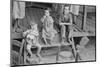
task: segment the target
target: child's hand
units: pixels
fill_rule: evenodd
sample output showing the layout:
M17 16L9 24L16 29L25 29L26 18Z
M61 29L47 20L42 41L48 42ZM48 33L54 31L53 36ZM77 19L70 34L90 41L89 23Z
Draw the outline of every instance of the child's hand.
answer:
M25 32L21 33L23 34L23 37L25 37Z
M30 34L30 30L26 30L28 31L23 32L23 37L25 37L29 32Z

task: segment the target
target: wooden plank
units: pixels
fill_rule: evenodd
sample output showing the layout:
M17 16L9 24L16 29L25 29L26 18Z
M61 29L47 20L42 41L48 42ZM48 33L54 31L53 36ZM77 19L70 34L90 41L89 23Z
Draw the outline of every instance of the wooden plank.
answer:
M75 59L76 59L76 55L77 53L74 41L73 36L71 39L70 37L70 42L72 46L72 51L73 49Z
M92 33L86 32L84 31L77 26L78 25L73 24L72 28L73 27L74 30L75 28L75 31L73 31L72 36L75 37L88 36L96 36L95 33L96 32L90 32Z
M72 44L67 43L65 44L55 44L51 45L41 44L40 47L42 48L53 47L63 46L67 46ZM37 48L33 46L32 48Z
M11 33L11 39L16 39L23 38L21 33Z
M13 50L11 50L11 54L15 55L19 55L19 53Z
M30 8L32 8L36 7L41 9L45 9L49 8L43 5L35 4L35 3L31 5L27 5L26 8L32 7Z
M20 57L19 56L20 64L24 63L24 61L22 59L22 52L24 48L24 44L25 40L23 38L21 45L19 54L21 55L19 55Z
M82 24L82 29L85 30L86 30L85 27L86 29L86 25L87 13L87 6L83 6L83 8L84 12L83 10L84 14Z
M12 62L14 62L18 64L19 64L19 53L13 50L11 51L11 55L12 59L11 57ZM17 57L18 59L18 61L17 61L12 57Z
M82 32L73 32L72 35L74 37L78 37L89 36L95 36L94 32L92 35L92 33Z
M23 45L24 47L24 61L23 59L25 65L27 62L26 61L27 57L26 48L25 40L23 44L25 45Z
M70 23L60 23L60 25L73 25Z
M60 44L55 44L51 45L40 45L43 47L51 47L60 46Z
M12 44L17 46L21 47L22 43L16 40L12 40Z
M74 31L74 29L79 32L83 32L83 30L79 27L77 26L79 25L74 24L72 25L73 29Z

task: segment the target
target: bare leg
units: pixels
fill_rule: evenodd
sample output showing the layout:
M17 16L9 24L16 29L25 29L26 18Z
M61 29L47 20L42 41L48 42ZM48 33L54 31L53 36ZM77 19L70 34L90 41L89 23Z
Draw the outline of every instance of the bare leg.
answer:
M50 44L53 45L54 43L53 37L55 36L53 36L50 40Z
M16 32L18 25L18 19L15 19L14 26L14 30L12 31Z
M32 58L33 53L32 55L31 46L32 45L27 45L27 50L28 52L31 56Z
M46 33L44 29L43 29L42 33L42 37L46 45L48 45L46 38Z
M45 42L46 45L48 45L46 38L43 38Z
M32 49L28 50L28 52L31 56L32 58L33 55L31 51L31 50Z
M57 33L56 30L53 29L52 34L50 40L50 44L53 45L55 40L54 41L54 37L55 37Z
M38 46L37 55L39 58L39 63L42 59L42 58L40 54L41 50L41 46Z
M62 38L62 42L63 44L66 38L65 33L66 35L66 28L63 24L62 26L61 33Z

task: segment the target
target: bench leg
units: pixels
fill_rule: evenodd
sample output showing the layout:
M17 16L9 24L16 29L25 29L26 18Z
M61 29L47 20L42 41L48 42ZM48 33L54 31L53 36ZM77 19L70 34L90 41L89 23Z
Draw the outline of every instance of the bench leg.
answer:
M72 44L72 48L74 55L74 56L76 60L76 55L77 53L74 41L73 37L71 38L70 39L70 43Z
M58 46L58 49L56 58L56 62L60 61L59 60L60 48L60 46Z

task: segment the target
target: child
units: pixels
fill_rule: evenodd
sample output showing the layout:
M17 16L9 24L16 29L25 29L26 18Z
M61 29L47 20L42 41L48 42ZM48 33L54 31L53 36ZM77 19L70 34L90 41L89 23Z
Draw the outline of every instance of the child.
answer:
M31 49L33 46L38 47L38 49L37 54L40 60L41 60L40 51L41 51L41 47L39 43L38 44L38 40L39 32L38 34L37 24L33 23L31 23L31 29L28 30L23 33L24 35L25 37L26 35L26 40L28 44L27 45L27 50L28 52L31 56L32 58L33 56Z
M65 40L66 40L66 33L68 33L67 37L70 38L71 35L70 35L72 31L71 29L72 27L71 28L72 22L72 15L71 17L69 6L65 6L64 9L64 13L62 14L61 21L60 25L62 26L61 31L62 37L62 41L63 45ZM64 23L65 23L65 24L64 25ZM69 32L66 32L67 31ZM67 40L68 42L68 39Z
M41 19L41 20L43 24L42 37L43 37L46 44L48 44L46 39L50 39L50 43L52 44L54 42L52 42L54 37L57 32L56 31L53 27L53 22L54 22L52 17L50 15L49 10L45 10L45 14Z

